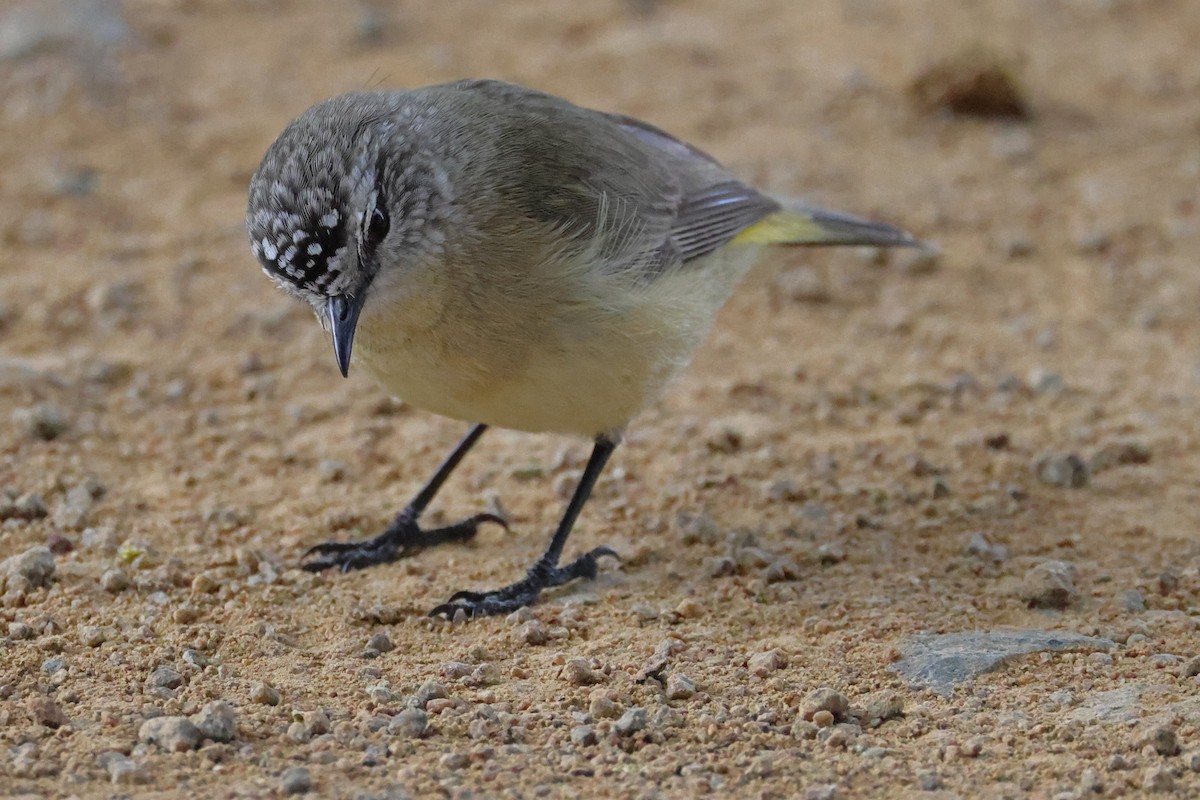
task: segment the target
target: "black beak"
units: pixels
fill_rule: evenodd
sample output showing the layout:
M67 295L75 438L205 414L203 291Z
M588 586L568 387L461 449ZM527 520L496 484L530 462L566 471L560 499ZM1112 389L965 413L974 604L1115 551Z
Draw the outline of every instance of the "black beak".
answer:
M352 345L358 320L362 307L362 298L343 295L336 295L329 298L327 306L327 312L331 324L335 357L342 375L347 378L350 364Z

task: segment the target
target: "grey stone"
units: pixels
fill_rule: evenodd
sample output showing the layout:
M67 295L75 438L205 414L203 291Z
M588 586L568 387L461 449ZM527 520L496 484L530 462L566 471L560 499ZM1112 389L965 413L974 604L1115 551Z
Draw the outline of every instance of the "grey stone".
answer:
M285 795L305 794L311 790L313 786L312 776L308 769L304 767L298 766L285 769L280 776L280 791Z
M143 723L139 729L138 736L140 742L156 745L163 750L170 752L180 752L196 749L202 740L201 732L187 717L177 716L165 716L151 719Z
M11 576L19 576L29 582L33 587L45 586L55 574L56 567L53 555L47 547L39 546L10 557L0 563L0 586Z
M1172 692L1169 687L1144 684L1131 684L1110 690L1085 694L1081 704L1067 715L1067 720L1090 724L1100 723L1115 724L1141 719L1141 699L1143 695Z
M898 673L911 685L929 688L941 694L949 694L954 687L978 676L999 669L1014 658L1038 652L1107 650L1115 645L1109 640L1064 631L1018 630L1014 631L962 632L943 634L920 634L909 639L902 648L903 658L889 669Z
M635 707L627 710L614 724L614 729L620 736L630 736L644 729L648 722L648 715L644 708Z
M596 744L598 740L594 727L590 725L580 725L573 728L570 733L571 742L578 746L588 746Z
M1035 472L1041 481L1048 484L1064 488L1082 488L1087 486L1090 480L1090 471L1087 465L1078 455L1073 453L1063 456L1057 455L1044 457L1035 463Z
M162 666L155 669L148 680L149 686L170 689L178 689L184 682L184 678L178 671L171 667L167 666Z
M411 707L403 710L394 716L388 726L388 732L393 735L409 738L417 738L424 734L428 726L428 717L425 711L419 708Z
M1077 596L1076 583L1078 579L1078 570L1071 562L1058 560L1048 560L1031 567L1024 576L1021 591L1022 598L1033 608L1043 608L1062 609L1069 605Z
M190 718L204 737L219 742L227 742L235 738L237 731L237 720L235 711L227 702L218 700L207 704L197 713Z

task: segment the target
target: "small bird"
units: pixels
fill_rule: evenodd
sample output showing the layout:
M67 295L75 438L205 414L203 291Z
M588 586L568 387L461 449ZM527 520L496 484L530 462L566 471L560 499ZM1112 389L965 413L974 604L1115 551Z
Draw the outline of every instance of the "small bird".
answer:
M489 426L588 437L593 451L548 547L523 578L499 589L457 592L430 614L471 617L507 613L536 601L543 590L597 574L597 559L618 554L602 546L560 565L569 532L628 424L687 362L742 276L773 245L920 246L919 241L896 227L772 198L735 178L709 155L652 125L626 116L589 110L548 94L497 80L468 80L411 90L348 93L317 104L290 123L268 150L250 185L247 224L252 251L269 277L284 291L309 303L331 337L341 375L357 364L390 393L410 404L473 425L425 486L379 536L363 542L322 542L304 554L306 570L356 569L392 561L433 545L472 538L482 522L507 523L493 514L479 514L444 528L422 529L419 518L448 476Z

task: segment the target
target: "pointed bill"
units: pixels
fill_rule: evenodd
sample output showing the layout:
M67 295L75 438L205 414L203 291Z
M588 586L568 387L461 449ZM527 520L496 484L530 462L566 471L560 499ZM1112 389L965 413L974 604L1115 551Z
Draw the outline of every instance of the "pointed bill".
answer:
M331 324L334 352L341 375L347 377L350 364L353 340L362 305L361 299L342 295L330 296L327 305L327 313Z

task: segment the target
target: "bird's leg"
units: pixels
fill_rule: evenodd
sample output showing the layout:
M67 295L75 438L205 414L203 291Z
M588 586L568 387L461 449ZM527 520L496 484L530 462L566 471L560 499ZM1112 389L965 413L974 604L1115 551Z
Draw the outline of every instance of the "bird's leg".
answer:
M483 592L460 591L451 596L448 602L438 606L430 612L430 616L443 615L451 619L461 610L469 617L477 617L504 614L533 603L544 589L559 586L577 578L594 578L597 571L597 560L603 556L619 557L610 547L598 547L560 568L558 563L567 539L578 516L605 465L616 446L616 440L600 436L595 442L593 451L567 508L547 549L528 571L523 579L502 588Z
M483 424L475 424L468 432L421 490L379 536L362 542L325 542L312 547L305 553L303 567L307 571L316 572L335 567L344 572L393 561L410 556L425 548L449 542L462 542L473 538L480 524L490 521L507 528L507 521L493 514L483 513L441 528L425 530L419 526L419 519L444 482L488 427Z

